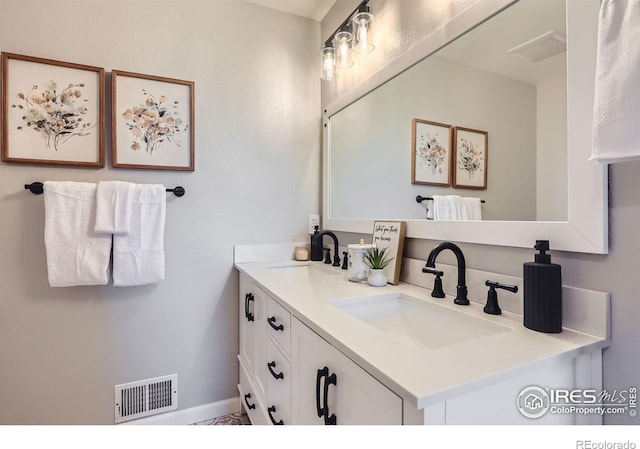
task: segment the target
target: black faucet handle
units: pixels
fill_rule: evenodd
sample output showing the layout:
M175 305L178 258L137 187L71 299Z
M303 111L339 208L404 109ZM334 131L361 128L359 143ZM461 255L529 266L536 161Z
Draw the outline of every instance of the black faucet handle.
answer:
M330 264L332 263L331 258L331 252L330 248L324 248L325 254L326 252L324 263L326 264Z
M502 312L499 306L496 288L503 289L509 291L516 294L518 290L518 286L514 285L501 284L495 281L486 280L485 285L489 287L489 290L487 294L487 301L483 311L488 314L496 315L500 315Z
M495 281L487 280L485 283L485 285L491 288L496 288L503 289L509 291L513 293L517 293L518 291L518 287L519 286L515 285L502 284Z
M343 261L341 269L346 270L348 269L348 253L349 252L345 251L341 254L343 254Z
M436 275L438 277L440 277L444 275L444 273L443 272L432 268L426 267L425 267L421 269L423 273L428 273Z

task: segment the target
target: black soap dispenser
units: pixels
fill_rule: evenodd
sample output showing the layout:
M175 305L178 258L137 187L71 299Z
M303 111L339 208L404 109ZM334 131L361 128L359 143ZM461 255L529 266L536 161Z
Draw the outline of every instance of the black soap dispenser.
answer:
M551 256L545 252L549 250L549 240L537 240L534 248L540 252L535 255L535 262L523 263L524 303L524 326L535 331L550 333L560 333L562 329L562 289L561 268L559 264L551 263Z
M319 230L319 226L315 225L314 228L314 232L310 238L310 245L311 251L310 257L311 261L323 261L323 242L321 238L316 238L320 234Z

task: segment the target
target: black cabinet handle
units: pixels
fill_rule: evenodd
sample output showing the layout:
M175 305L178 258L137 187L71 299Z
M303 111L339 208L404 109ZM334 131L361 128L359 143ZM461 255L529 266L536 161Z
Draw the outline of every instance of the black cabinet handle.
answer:
M337 425L337 419L335 414L329 415L328 398L328 393L329 385L337 385L337 379L335 373L326 377L324 388L324 425Z
M277 425L284 425L284 424L282 420L276 421L272 414L276 412L276 408L275 405L270 407L269 406L268 411L269 417L272 423L272 424Z
M282 331L284 330L284 326L281 324L276 326L275 324L274 324L276 320L275 316L271 316L273 317L268 318L268 322L271 327L275 330L278 331Z
M283 379L284 377L283 372L277 373L272 369L276 367L276 362L274 361L267 363L268 369L273 377L276 379Z
M328 405L328 393L329 385L336 385L337 381L336 374L329 375L329 370L327 366L317 370L316 385L316 406L318 417L324 417L324 425L336 425L337 419L335 414L328 414L330 413ZM321 381L323 377L325 378L323 396L324 405L321 405L320 390Z
M316 408L318 417L323 417L324 413L324 409L321 405L320 392L321 378L328 376L328 369L329 368L325 367L317 370L316 385Z
M255 301L255 296L251 293L247 293L245 296L245 316L248 321L254 321L254 315L249 310L251 301Z
M248 409L255 409L256 407L255 403L253 404L249 404L248 399L251 398L251 394L249 393L247 394L245 394L244 397L245 403Z

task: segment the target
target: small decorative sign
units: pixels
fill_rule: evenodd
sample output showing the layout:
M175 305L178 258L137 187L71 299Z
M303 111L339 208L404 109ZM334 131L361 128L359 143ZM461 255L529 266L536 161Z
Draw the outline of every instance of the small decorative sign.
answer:
M401 268L403 249L403 245L406 226L405 222L381 221L375 221L372 236L372 243L381 249L387 248L386 254L393 258L393 262L383 269L390 284L397 285L399 282Z

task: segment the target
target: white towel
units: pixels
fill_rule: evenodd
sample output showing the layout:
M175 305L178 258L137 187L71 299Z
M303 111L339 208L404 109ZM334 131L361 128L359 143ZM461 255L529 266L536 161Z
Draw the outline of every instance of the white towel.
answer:
M638 120L640 116L640 0L602 0L600 9L596 69L596 82L594 108L592 153L589 159L605 163L609 163L640 159L640 128Z
M433 216L435 221L445 221L460 220L462 219L463 207L462 197L455 195L433 195Z
M116 181L104 181L98 183L96 194L96 208L95 233L117 234L115 235L128 233L131 219L132 195L134 184L128 182Z
M83 285L106 285L109 279L109 264L111 245L111 235L98 235L94 231L96 184L76 182L54 182L46 181L44 185L45 227L44 234L49 284L53 287L61 287Z
M113 239L113 283L117 286L130 286L141 285L158 282L164 279L165 273L164 236L166 205L166 193L164 185L137 184L133 185L131 219L129 232L125 235L115 235Z
M465 220L479 221L482 220L481 215L481 199L474 197L462 197L463 204L462 211L462 219Z

